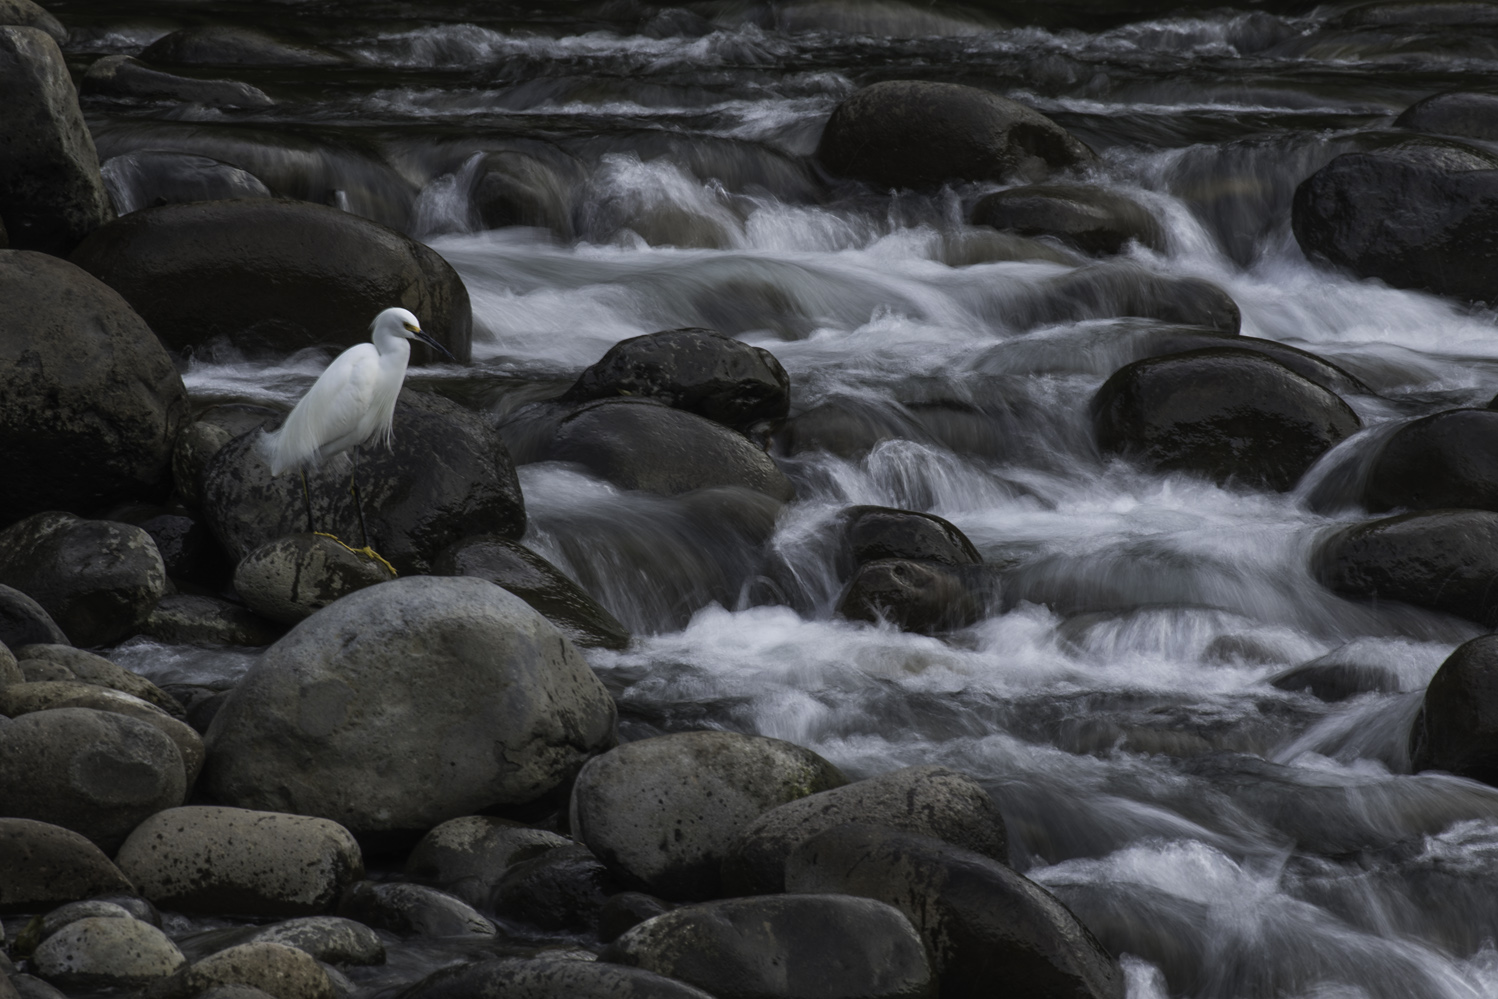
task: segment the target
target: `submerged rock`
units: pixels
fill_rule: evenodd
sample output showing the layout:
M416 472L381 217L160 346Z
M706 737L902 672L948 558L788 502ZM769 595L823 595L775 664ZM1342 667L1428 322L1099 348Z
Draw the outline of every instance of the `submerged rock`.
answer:
M1490 627L1498 627L1498 596L1491 583L1498 574L1498 514L1484 511L1448 510L1404 515L1359 524L1334 531L1319 542L1311 556L1312 574L1326 587L1343 595L1381 600L1395 600L1464 617Z
M181 379L154 333L116 292L75 266L42 253L0 250L0 300L8 304L0 314L0 454L6 470L6 488L0 492L0 526L44 510L96 511L129 500L163 498L170 487L170 459L174 436L189 418L188 398Z
M463 816L440 824L428 832L408 856L405 867L406 877L428 883L453 894L474 906L488 905L494 888L510 866L534 858L547 851L572 845L572 840L548 831L531 828L507 819L485 816Z
M413 576L352 593L297 625L261 657L220 709L209 731L206 783L218 800L236 806L327 817L361 834L421 831L449 818L536 799L570 779L587 757L613 744L614 702L576 650L550 623L516 596L482 579Z
M363 556L331 538L303 532L279 538L253 550L241 560L234 572L234 589L248 606L268 619L284 624L295 624L347 594L394 578L389 569L377 561Z
M1288 491L1321 455L1362 426L1356 414L1339 397L1261 354L1228 348L1214 348L1143 360L1121 368L1100 388L1091 405L1098 444L1103 451L1128 455L1156 470L1197 472L1221 483L1230 481Z
M1002 321L1011 328L1022 331L1044 326L1120 317L1135 317L1200 328L1236 335L1241 328L1241 313L1231 296L1220 287L1202 278L1162 276L1128 264L1096 264L1029 285L1011 301L1003 302Z
M347 888L339 901L337 914L369 926L401 934L440 937L492 937L497 933L494 924L459 898L428 886L401 883L361 881Z
M1422 132L1492 141L1498 140L1498 95L1479 93L1453 92L1437 94L1421 99L1402 112L1394 123L1395 127L1406 128Z
M95 231L72 255L72 261L120 293L140 314L170 350L181 351L223 338L241 351L281 354L316 345L346 347L369 340L369 325L381 305L399 305L418 315L424 329L465 364L471 353L471 310L467 290L453 268L431 249L377 222L321 205L278 199L236 199L154 207L135 212ZM417 364L430 349L419 345L412 352Z
M185 77L152 68L129 56L114 55L101 58L92 63L82 79L81 90L82 94L204 104L210 106L260 108L273 106L274 102L260 89L239 81Z
M855 565L882 559L907 559L949 566L976 565L982 563L982 557L961 530L945 519L930 513L864 505L851 507L844 511L849 549Z
M1410 730L1409 747L1412 771L1440 770L1498 787L1498 635L1484 635L1460 645L1441 665L1427 687L1420 712Z
M274 943L293 947L326 964L368 966L386 963L385 948L377 932L362 923L336 916L311 916L291 919L265 926L252 926L196 935L183 943L184 951L191 958L205 956L248 943Z
M954 569L940 564L903 559L886 558L867 562L857 568L837 604L837 612L850 619L872 622L889 621L902 630L929 634L969 626L983 617L984 603L974 586Z
M896 908L883 902L839 894L796 894L709 902L685 906L641 923L613 942L604 955L604 960L639 967L693 984L715 995L747 999L840 999L849 995L874 999L934 999L936 993L925 947L909 920Z
M846 783L846 778L831 764L809 750L779 740L717 731L696 731L630 742L590 761L579 774L571 795L572 834L613 870L645 886L651 892L670 899L707 899L720 894L722 861L744 825L777 805Z
M100 849L80 833L50 823L21 818L0 818L0 914L36 912L57 905L111 892L134 892L134 886Z
M918 81L886 81L863 88L837 106L823 133L815 156L832 174L851 177L885 187L932 187L947 181L983 181L1042 180L1054 170L1093 163L1096 158L1090 149L1048 118L1024 106L984 90L956 84Z
M55 40L41 27L0 26L0 91L6 95L0 106L0 134L6 137L5 156L0 159L0 213L11 248L67 255L84 237L113 217L100 173L96 147L83 119L64 58Z
M1459 409L1435 414L1404 424L1385 440L1369 467L1361 501L1371 513L1399 508L1415 510L1450 508L1466 508L1498 511L1498 411L1483 409Z
M115 156L105 161L101 167L101 173L115 208L121 215L169 203L183 203L241 198L270 198L273 194L264 183L243 169L208 157L181 153L144 150Z
M1365 666L1352 662L1339 661L1335 652L1282 672L1270 678L1270 685L1280 690L1307 692L1323 701L1338 702L1369 692L1392 693L1400 690L1399 677L1390 670L1377 666Z
M1025 236L1050 236L1082 252L1097 255L1119 253L1130 240L1157 251L1165 249L1164 233L1149 211L1130 198L1104 188L1088 185L1049 184L1018 187L984 196L974 206L970 222L975 225L984 225Z
M163 36L140 53L144 61L196 65L291 66L311 67L344 65L348 61L347 57L328 49L300 41L276 36L259 29L227 25L208 25L180 29Z

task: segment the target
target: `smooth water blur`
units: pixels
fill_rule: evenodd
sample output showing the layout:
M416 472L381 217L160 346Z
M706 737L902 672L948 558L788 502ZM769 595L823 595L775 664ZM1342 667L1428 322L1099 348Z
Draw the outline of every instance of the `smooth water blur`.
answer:
M148 201L159 153L224 160L280 194L336 204L427 239L465 278L475 311L474 364L413 371L412 382L468 402L502 425L524 404L554 396L616 341L663 328L709 325L772 351L792 376L794 416L810 412L863 435L859 447L775 451L799 496L781 511L741 494L666 498L623 492L562 464L522 466L532 546L574 577L638 635L627 651L588 653L619 702L625 738L712 726L765 734L812 747L856 776L940 762L979 777L1004 809L1015 866L1056 891L1123 960L1131 997L1498 997L1498 791L1446 776L1410 776L1405 738L1426 681L1476 625L1407 607L1348 602L1313 581L1306 556L1321 533L1362 516L1353 499L1370 450L1398 423L1444 408L1484 404L1498 388L1494 314L1309 265L1288 230L1294 187L1339 152L1397 140L1394 115L1438 90L1487 87L1498 68L1498 21L1477 28L1293 2L1155 16L1119 5L815 3L215 5L226 20L304 32L352 57L342 70L228 69L279 103L256 111L89 99L84 104L122 209ZM1299 346L1339 365L1371 390L1347 397L1367 428L1326 456L1291 494L1269 494L1105 461L1094 445L1086 403L1110 372L1145 353L1162 324L1090 314L1058 318L1046 283L1083 266L1218 283L1241 307L1243 334ZM835 103L869 81L910 77L977 84L1032 104L1095 146L1103 163L1089 178L1145 203L1166 228L1165 249L1096 264L1056 245L966 226L967 210L996 184L892 195L827 177L808 158ZM981 551L997 583L987 617L941 639L840 620L833 611L844 582L834 520L849 503L929 510L956 523ZM289 405L329 360L325 350L253 363L216 344L186 365L194 400ZM67 1L52 6L77 27L68 54L130 53L203 12L177 3ZM1270 684L1282 671L1319 658L1389 677L1395 690L1329 704ZM118 660L165 682L229 682L247 659L144 644L116 650ZM358 982L374 995L452 958L419 945Z

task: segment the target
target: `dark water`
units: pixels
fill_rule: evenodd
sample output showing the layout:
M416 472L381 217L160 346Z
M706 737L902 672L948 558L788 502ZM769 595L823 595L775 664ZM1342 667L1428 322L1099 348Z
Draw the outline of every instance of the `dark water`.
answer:
M465 277L478 326L472 367L424 370L412 379L496 415L558 390L618 339L668 327L711 325L773 351L793 377L795 412L833 403L890 437L864 453L782 456L800 491L762 547L684 503L620 491L563 466L522 467L533 545L578 579L641 637L627 652L588 655L620 701L626 736L718 725L809 745L855 775L941 762L981 778L1004 808L1017 867L1053 889L1126 961L1132 997L1498 997L1498 791L1448 777L1409 775L1404 734L1428 677L1475 625L1417 610L1347 602L1312 581L1306 556L1317 535L1361 512L1312 513L1305 497L1400 420L1489 399L1498 388L1494 315L1310 266L1289 234L1288 201L1297 183L1342 150L1390 139L1394 115L1430 92L1489 87L1498 69L1498 6L1486 27L1441 26L1432 11L1370 17L1333 4L1206 6L1168 15L1132 4L987 3L975 8L893 2L440 4L323 2L208 4L79 1L47 5L76 30L68 50L78 70L99 53L133 53L180 24L237 22L304 34L353 57L335 69L201 69L255 83L279 102L259 111L89 99L84 106L121 205L151 203L151 153L186 153L231 162L279 193L341 205L430 241ZM1336 361L1377 393L1347 398L1369 429L1328 456L1291 495L1263 494L1102 460L1091 439L1085 403L1151 324L1110 319L1036 328L1018 320L1034 286L1079 264L1066 254L965 227L965 210L992 185L893 196L823 176L808 157L833 106L860 85L896 77L980 85L1037 107L1093 145L1104 162L1092 179L1148 204L1167 229L1166 252L1132 251L1129 266L1217 281L1241 306L1245 334L1291 343ZM983 622L943 641L835 619L838 584L825 526L851 502L925 509L956 522L1003 572L1001 602ZM329 359L324 351L249 363L223 348L200 353L184 374L195 400L290 404ZM1270 687L1270 676L1322 655L1396 675L1400 691L1330 704ZM163 682L233 676L247 658L144 644L120 648L115 657ZM520 224L486 229L479 189L486 169L528 192ZM358 976L372 994L452 958L440 949L397 948L388 969Z

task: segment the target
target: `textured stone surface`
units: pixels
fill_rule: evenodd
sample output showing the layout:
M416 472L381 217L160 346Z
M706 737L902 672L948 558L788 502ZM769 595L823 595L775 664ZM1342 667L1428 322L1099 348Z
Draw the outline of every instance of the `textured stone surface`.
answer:
M286 624L295 624L348 593L395 578L388 569L377 561L357 554L347 546L327 537L308 533L300 533L279 538L253 550L241 560L234 573L234 589L249 607L270 620Z
M176 717L181 717L183 712L179 703L149 680L96 654L64 644L34 643L15 648L19 658L50 661L65 667L73 677L82 682L115 689L142 699Z
M32 0L0 0L0 25L7 25L37 28L51 36L59 45L63 45L68 39L68 32L65 26L52 15Z
M270 645L284 633L285 627L258 615L244 606L216 598L181 593L164 596L153 609L142 627L143 633L166 643L208 646L232 645L258 647Z
M83 708L109 712L146 722L171 739L182 759L186 784L190 787L200 772L204 758L204 748L200 736L189 726L146 701L120 691L85 683L64 681L43 681L14 685L0 690L0 714L18 718L34 712L66 708Z
M32 959L40 977L65 988L143 985L171 975L186 963L181 952L161 930L141 921L129 918L88 917L68 924L38 946Z
M218 106L254 108L273 106L273 102L262 90L239 81L220 79L201 79L176 75L147 66L131 56L112 55L94 61L85 74L81 86L82 93L114 97L177 101Z
M0 818L0 913L32 912L112 891L134 891L134 886L98 847L81 834L49 823L19 818Z
M404 999L478 999L489 996L502 996L506 999L621 999L719 999L691 986L641 969L597 962L546 957L532 959L502 959L463 964L438 971L412 986L404 995Z
M1019 187L984 196L974 206L971 220L974 225L984 225L1025 236L1050 236L1069 246L1089 254L1117 254L1132 240L1150 249L1163 250L1165 245L1164 233L1147 209L1129 198L1104 188L1087 185L1048 184Z
M464 816L441 823L426 834L409 855L405 867L406 877L430 884L455 895L475 907L488 904L492 891L510 865L535 857L549 850L572 845L572 840L552 832L531 828L510 820L486 816Z
M260 989L276 999L337 999L337 994L328 975L315 959L301 950L282 944L263 942L240 945L221 951L182 969L170 977L154 983L144 993L145 999L189 999L215 986L230 985L245 985Z

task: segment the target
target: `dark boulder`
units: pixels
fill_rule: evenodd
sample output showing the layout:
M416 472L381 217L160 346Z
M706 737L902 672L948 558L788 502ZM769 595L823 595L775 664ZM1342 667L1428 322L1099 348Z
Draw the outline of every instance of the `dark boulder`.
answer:
M41 510L63 509L88 514L127 500L164 498L171 485L170 462L174 437L189 418L188 398L181 379L152 331L117 293L72 264L41 253L0 250L0 300L8 303L0 313L0 466L5 467L6 487L0 494L0 526Z
M1332 19L1329 24L1339 27L1364 28L1417 27L1424 33L1434 28L1457 27L1484 28L1498 27L1498 9L1483 0L1376 0L1355 7Z
M724 861L724 883L733 894L755 894L785 891L784 861L800 844L825 831L851 822L878 825L928 836L1003 861L1007 860L1006 828L1002 816L989 793L971 778L939 766L913 766L801 798L765 812L745 829Z
M365 966L381 965L386 962L386 951L378 932L364 924L337 916L316 915L293 918L268 925L242 927L195 935L181 943L188 960L195 960L226 949L248 943L275 943L296 948L325 964Z
M1340 155L1296 188L1291 219L1295 236L1308 256L1322 258L1361 277L1379 278L1393 287L1420 289L1467 300L1488 301L1495 297L1491 275L1498 264L1498 243L1491 236L1498 223L1498 156L1454 146L1412 141L1399 146Z
M322 535L302 532L278 538L251 551L234 570L234 589L246 605L269 620L285 625L293 625L351 592L395 578L386 566Z
M141 58L147 62L195 65L270 66L281 67L323 67L347 64L347 57L328 49L301 41L279 37L255 28L225 25L210 25L179 29L157 40L141 52Z
M168 577L177 582L216 591L228 581L233 567L218 545L207 525L199 515L182 507L164 507L148 504L130 504L110 510L105 520L138 526L150 536L160 555Z
M566 402L584 402L619 396L637 396L657 399L669 406L690 412L746 433L757 424L778 424L787 416L790 394L789 376L770 352L709 329L683 328L630 338L617 343L598 361L584 371L562 399Z
M0 532L0 582L31 595L77 644L88 646L112 645L139 632L141 626L164 593L167 581L162 560L148 534L138 527L107 521L82 520L70 514L50 512L33 515Z
M11 248L67 255L85 236L109 220L113 214L100 174L97 152L78 105L77 96L57 42L40 28L0 26L0 91L6 98L0 105L0 135L5 136L5 154L0 159L0 212ZM0 295L7 302L16 301L11 295Z
M787 889L794 892L840 892L882 900L900 909L913 923L930 950L943 999L976 999L993 995L994 982L1003 982L1006 991L1034 999L1123 999L1124 979L1118 965L1068 909L1048 891L991 858L925 836L873 826L853 824L830 830L805 842L791 855L786 868Z
M123 55L113 55L97 59L85 73L81 85L81 92L85 95L205 104L209 106L260 108L273 106L274 102L262 91L248 84L232 80L202 79L171 74L145 65L135 58Z
M815 156L830 173L864 180L882 187L932 187L947 181L1040 181L1053 171L1096 162L1091 150L1047 117L1024 106L984 90L956 84L918 81L887 81L866 87L840 103L825 127Z
M599 924L601 912L608 897L623 890L627 886L585 847L575 845L550 850L534 858L516 863L500 877L488 904L500 917L534 925L546 930L595 931Z
M1370 466L1361 498L1369 512L1381 512L1397 508L1413 510L1455 508L1498 510L1498 411L1483 409L1461 409L1434 414L1403 425L1384 441Z
M258 615L242 605L211 597L181 593L164 595L142 625L142 633L168 644L211 646L230 645L260 647L271 644L284 633L284 627Z
M1282 672L1270 678L1270 684L1277 689L1294 692L1306 692L1323 701L1338 702L1369 692L1392 693L1400 690L1399 676L1384 667L1344 661L1335 652Z
M432 574L471 576L486 579L516 594L544 615L576 644L583 647L625 648L631 636L622 624L577 584L544 558L518 543L496 535L480 535L464 539L446 550L433 563Z
M606 943L616 939L628 930L647 920L672 910L675 905L643 892L625 891L610 896L605 902L599 913L597 932L600 940Z
M1019 187L986 195L975 204L970 218L973 225L983 225L1029 237L1048 236L1085 253L1097 255L1119 253L1129 241L1135 241L1148 249L1164 250L1165 240L1163 231L1148 210L1128 197L1097 186L1048 184Z
M1004 302L999 318L1010 328L1019 331L1045 326L1119 317L1135 317L1235 334L1239 333L1242 314L1229 294L1215 284L1200 278L1162 276L1129 264L1097 264L1027 286L1012 300Z
M1498 787L1498 635L1484 635L1460 645L1442 664L1427 686L1421 709L1412 726L1409 741L1412 771L1441 770Z
M1404 111L1394 122L1395 127L1406 128L1421 132L1491 141L1498 140L1498 95L1479 93L1452 92L1433 95L1416 102Z
M615 940L604 953L604 960L639 967L687 982L724 999L841 999L852 995L865 999L935 999L933 976L926 950L909 919L888 903L840 894L803 894L731 899L685 906L642 923Z
M494 924L466 903L456 897L431 887L404 883L360 881L346 888L338 902L338 915L372 927L400 934L442 937L492 937L497 932Z
M174 152L139 151L111 157L102 164L101 173L115 208L121 215L162 204L245 198L271 198L273 193L261 181L243 169L208 157Z
M1395 600L1467 618L1489 627L1498 627L1498 594L1491 585L1498 576L1498 514L1484 511L1445 510L1386 518L1342 528L1322 539L1312 553L1311 570L1319 582L1342 595L1380 600Z
M164 205L135 212L99 229L74 252L71 260L125 296L170 350L180 351L224 338L243 351L286 353L319 343L343 347L368 341L370 323L381 308L400 305L417 315L425 329L464 364L470 358L472 318L468 293L457 273L435 251L384 225L337 209L301 201L256 198ZM431 349L417 345L412 361L420 361Z
M0 643L13 649L30 644L70 644L68 636L61 630L42 606L22 591L8 585L0 584Z
M1290 489L1319 456L1360 428L1360 419L1339 397L1259 353L1218 347L1145 360L1125 366L1109 378L1094 397L1091 406L1098 444L1105 453L1123 453L1161 471L1188 471L1203 474L1220 483L1231 480L1281 491Z
M855 564L884 559L907 559L951 566L976 565L982 562L981 556L961 530L945 519L930 513L866 505L847 508L843 513L846 523L848 546Z
M1283 365L1302 377L1336 394L1373 394L1372 390L1358 378L1339 366L1311 352L1271 340L1204 330L1167 328L1144 331L1144 335L1134 338L1138 352L1133 360L1171 355L1215 347L1225 347L1259 353Z
M67 28L55 17L32 0L0 0L0 25L28 27L42 30L53 38L60 47L67 42L69 35Z
M549 460L571 462L620 487L672 496L708 487L739 486L757 491L784 502L793 496L793 487L771 458L743 436L705 418L643 399L617 398L584 404L561 420L545 457Z
M573 220L575 193L584 174L573 161L552 157L543 158L515 150L501 150L484 155L471 196L482 226L487 229L521 226L549 229L560 239L571 241L576 235Z
M401 573L426 573L440 551L464 537L484 533L518 538L526 527L520 487L502 440L479 416L444 398L404 390L396 407L391 448L375 445L360 448L357 473L371 545ZM220 543L236 562L273 540L306 530L306 509L300 477L295 472L273 477L263 451L263 434L255 430L229 443L211 459L203 475L203 514ZM352 546L362 547L357 514L349 490L350 468L337 461L305 471L317 530L335 535Z
M487 816L463 816L441 823L426 834L408 856L405 867L405 876L416 881L429 884L453 894L474 906L487 906L494 888L511 865L535 858L548 851L573 845L573 841L555 833L528 827L512 820Z
M971 625L982 617L984 603L978 589L951 567L906 559L880 559L859 565L839 599L836 611L848 619L873 622L890 621L902 630L929 634Z
M81 834L53 824L20 818L0 818L0 914L28 913L110 892L135 890L130 882L98 847Z
M509 958L463 963L437 971L398 994L398 999L491 999L497 995L508 999L713 999L718 999L689 985L645 970L600 962L545 956L531 959Z

